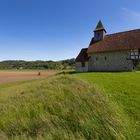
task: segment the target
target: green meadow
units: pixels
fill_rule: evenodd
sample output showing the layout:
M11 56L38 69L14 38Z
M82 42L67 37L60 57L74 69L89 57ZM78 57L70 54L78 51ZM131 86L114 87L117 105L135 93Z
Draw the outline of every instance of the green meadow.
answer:
M28 81L3 84L0 87L0 139L5 140L27 140L25 139L34 140L60 140L75 140L79 139L98 140L140 140L140 83L140 72L133 72L131 73L86 73L68 74L60 75L47 79L43 79Z
M121 72L123 73L117 72L119 73L86 73L76 74L76 76L82 79L87 81L96 86L96 88L100 89L102 92L103 95L104 93L107 97L108 95L109 100L116 104L120 109L122 109L124 114L128 116L129 120L131 123L133 127L133 130L135 130L133 139L140 139L140 97L140 72ZM127 120L126 118L125 123Z

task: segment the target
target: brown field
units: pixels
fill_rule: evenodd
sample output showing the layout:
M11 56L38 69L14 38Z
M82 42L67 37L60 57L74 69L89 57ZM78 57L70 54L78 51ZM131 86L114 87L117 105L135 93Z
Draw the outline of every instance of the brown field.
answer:
M47 78L56 74L58 72L49 71L45 71L41 72L41 74L39 77L38 72L39 71L0 71L0 84L2 83L6 83L18 81L31 80L41 78Z

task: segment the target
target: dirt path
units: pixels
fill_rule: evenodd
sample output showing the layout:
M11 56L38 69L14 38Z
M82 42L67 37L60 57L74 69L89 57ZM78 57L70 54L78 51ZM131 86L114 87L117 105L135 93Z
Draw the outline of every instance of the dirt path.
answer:
M46 78L54 75L58 72L41 72L41 73L39 76L37 71L0 71L0 84L3 83L7 83L16 81L29 80L41 78Z

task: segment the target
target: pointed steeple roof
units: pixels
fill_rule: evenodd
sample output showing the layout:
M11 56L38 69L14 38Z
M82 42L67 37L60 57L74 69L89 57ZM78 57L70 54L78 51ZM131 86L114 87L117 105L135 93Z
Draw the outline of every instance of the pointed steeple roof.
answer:
M94 31L94 32L104 30L106 34L106 31L100 19L99 21Z

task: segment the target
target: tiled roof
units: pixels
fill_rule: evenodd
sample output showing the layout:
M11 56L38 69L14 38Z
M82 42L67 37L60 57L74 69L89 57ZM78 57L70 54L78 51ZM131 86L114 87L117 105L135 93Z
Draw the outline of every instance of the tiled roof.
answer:
M138 30L134 30L123 32L107 35L105 36L103 40L97 42L91 41L94 43L90 43L90 45L87 51L87 53L105 52L114 51L126 50L135 49L140 49L140 29L136 29Z
M88 57L87 50L89 48L83 48L80 52L75 61L78 62L84 62L88 61Z

